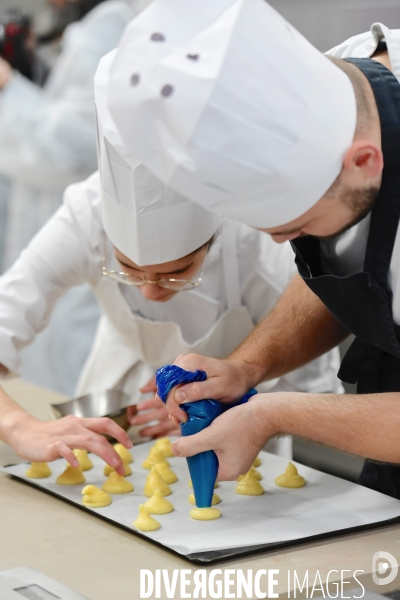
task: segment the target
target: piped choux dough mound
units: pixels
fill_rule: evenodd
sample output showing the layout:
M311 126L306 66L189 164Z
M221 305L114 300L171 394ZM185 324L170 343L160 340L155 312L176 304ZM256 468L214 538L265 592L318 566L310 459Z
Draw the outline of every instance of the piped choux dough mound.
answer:
M216 494L214 492L212 499L212 506L213 506L220 503L221 501L220 497ZM188 499L191 504L196 505L195 500L194 493L190 494Z
M83 496L82 503L86 506L92 508L102 508L107 506L112 503L112 499L110 495L93 485L86 485L81 492Z
M30 478L37 479L47 478L53 474L47 463L32 462L25 475Z
M132 474L132 470L130 466L124 462L123 461L124 471L124 477L130 476ZM109 465L107 465L104 467L104 471L103 471L105 476L109 476L112 472L115 472L115 469Z
M262 463L261 464L261 460L259 456L258 455L254 461L252 466L255 468L259 467Z
M121 458L124 464L130 464L133 462L133 458L131 452L120 443L116 443L113 447L117 453Z
M153 495L150 499L146 501L144 505L147 510L150 514L167 514L174 511L174 507L171 502L164 498L160 490L156 489Z
M88 453L86 450L80 449L74 449L73 452L76 457L83 472L91 470L93 468L93 464L89 457L88 458Z
M154 447L159 450L161 450L165 458L171 458L175 456L172 451L171 441L168 437L164 437L156 440Z
M193 489L193 486L192 481L190 478L188 484L189 488ZM219 485L218 482L215 482L214 487L214 489L218 488Z
M279 476L275 479L275 484L278 486L288 488L300 488L306 486L306 480L302 476L298 474L298 471L296 467L293 463L289 462L288 466L283 474Z
M172 471L168 465L161 463L159 463L155 465L155 466L165 482L169 485L177 482L178 478L176 474Z
M157 464L164 464L169 467L170 465L169 461L165 457L163 453L160 449L153 447L150 452L148 456L142 464L143 469L151 470L151 468Z
M115 472L111 472L108 478L102 486L102 491L113 494L122 494L132 492L134 489L134 485L123 477L118 474L114 471Z
M86 479L82 472L81 467L76 467L68 466L63 473L58 476L55 482L60 485L76 485L81 484L86 482Z
M189 514L192 519L204 521L209 520L213 520L217 519L221 516L221 512L216 508L193 508Z
M259 482L262 478L262 475L255 467L251 467L249 473L250 471ZM239 478L237 480L238 482L242 480L246 475L246 474L239 476Z
M133 526L139 530L145 532L155 531L161 527L161 524L153 518L150 515L148 511L143 504L139 504L139 514L138 518L134 521Z
M159 489L163 496L167 496L172 493L170 488L168 484L166 484L156 467L152 467L150 474L148 475L144 489L144 495L149 498L153 496L156 489Z
M249 471L237 485L235 490L237 494L243 495L254 496L258 496L264 494L265 491L259 482L253 474Z

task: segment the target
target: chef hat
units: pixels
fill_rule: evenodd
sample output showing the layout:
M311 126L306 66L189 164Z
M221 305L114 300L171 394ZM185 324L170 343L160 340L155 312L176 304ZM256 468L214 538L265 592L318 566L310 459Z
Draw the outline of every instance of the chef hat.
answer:
M158 0L128 25L112 66L109 108L125 142L136 156L163 182L206 208L256 227L273 227L291 221L305 212L322 197L341 171L343 158L353 139L356 123L356 104L354 91L348 77L316 49L263 0Z
M202 246L213 236L220 223L220 217L208 211L165 186L134 157L120 135L107 106L110 69L114 59L115 51L102 58L95 79L95 91L98 137L98 146L103 222L107 235L113 244L125 255L140 266L165 263L181 258Z

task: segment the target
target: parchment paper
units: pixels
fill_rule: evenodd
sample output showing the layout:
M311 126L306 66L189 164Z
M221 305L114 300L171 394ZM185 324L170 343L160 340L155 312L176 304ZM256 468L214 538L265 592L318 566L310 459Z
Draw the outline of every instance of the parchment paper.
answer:
M288 464L287 460L265 452L260 452L262 463L259 469L263 476L261 483L266 491L264 495L257 497L242 496L235 493L236 482L222 482L216 490L222 501L218 506L223 514L219 520L205 522L192 520L188 515L192 506L187 499L192 490L188 486L189 474L185 459L175 457L168 460L180 480L171 486L172 494L168 498L174 505L175 511L167 515L154 516L161 524L160 530L142 535L186 556L206 552L287 542L389 520L400 516L400 501L360 486L296 463L300 473L308 482L304 488L290 490L277 487L274 483L275 477L283 472ZM148 454L152 442L133 447L134 462L131 466L133 473L127 479L135 485L134 493L113 496L113 504L102 509L87 509L92 512L135 531L132 524L137 517L139 504L148 500L142 493L148 472L142 468L141 464ZM62 458L50 464L53 474L50 478L38 480L25 478L27 463L2 468L4 472L22 479L36 486L81 505L81 491L86 484L93 484L101 488L105 480L103 473L104 462L92 454L91 459L95 466L92 470L85 472L86 483L76 486L60 486L55 483L56 477L65 469L66 463Z

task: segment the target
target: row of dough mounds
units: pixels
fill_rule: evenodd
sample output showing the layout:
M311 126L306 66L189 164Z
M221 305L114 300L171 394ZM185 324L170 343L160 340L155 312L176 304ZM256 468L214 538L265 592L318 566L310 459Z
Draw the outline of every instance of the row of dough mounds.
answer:
M145 532L157 530L162 525L150 515L165 515L174 511L174 506L166 497L172 494L170 486L178 481L178 477L170 467L168 459L174 457L169 438L159 438L151 448L148 456L142 464L143 468L150 471L145 484L143 494L149 499L139 506L139 515L132 525L139 530ZM104 474L107 478L101 489L93 485L86 485L82 490L82 503L86 506L92 508L102 508L112 504L112 494L126 494L134 491L134 485L125 478L132 474L132 470L129 465L134 461L131 452L121 444L115 444L114 448L121 458L124 466L124 476L119 475L111 466L105 465ZM86 450L74 450L75 455L79 462L79 467L67 466L62 474L57 477L56 483L60 485L77 485L86 483L84 472L93 469L93 464ZM240 476L235 490L237 494L248 496L259 496L266 493L260 482L262 475L256 468L262 463L258 456L249 471L245 474ZM192 518L198 520L211 520L221 517L221 512L214 506L221 502L221 498L214 492L212 500L212 507L206 508L197 508L194 495L192 492L187 500L195 506L189 513ZM290 462L284 473L275 479L275 484L281 487L294 488L303 487L306 483L305 479L299 474L295 466ZM25 475L30 478L46 478L52 475L51 468L45 463L32 463ZM191 480L188 487L192 487ZM214 487L219 487L217 482Z

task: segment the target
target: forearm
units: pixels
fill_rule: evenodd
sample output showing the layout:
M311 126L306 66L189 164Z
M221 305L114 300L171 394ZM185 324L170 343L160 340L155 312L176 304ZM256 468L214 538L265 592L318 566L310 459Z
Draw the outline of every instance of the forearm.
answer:
M278 434L283 433L297 436L360 456L384 462L400 463L400 446L398 442L398 432L400 425L400 392L362 395L299 394L289 393L260 395L258 399L265 430L271 434L271 421L273 425L273 433Z
M120 474L124 474L124 469L121 459L102 433L116 439L126 447L131 447L132 443L126 433L113 420L106 418L81 418L70 416L54 421L41 421L30 415L19 406L0 388L0 439L9 444L20 457L35 462L45 462L52 461L63 456L72 466L77 467L79 464L73 452L75 448L85 449L98 455L115 469Z
M246 369L252 382L256 385L264 380L276 378L302 366L333 348L346 338L349 334L331 314L321 301L308 287L297 274L274 309L261 321L244 341L232 354L229 358L230 362L239 364Z
M20 425L22 421L27 421L32 418L15 402L8 396L2 388L0 388L0 439L12 446L14 446L12 440L16 427Z

